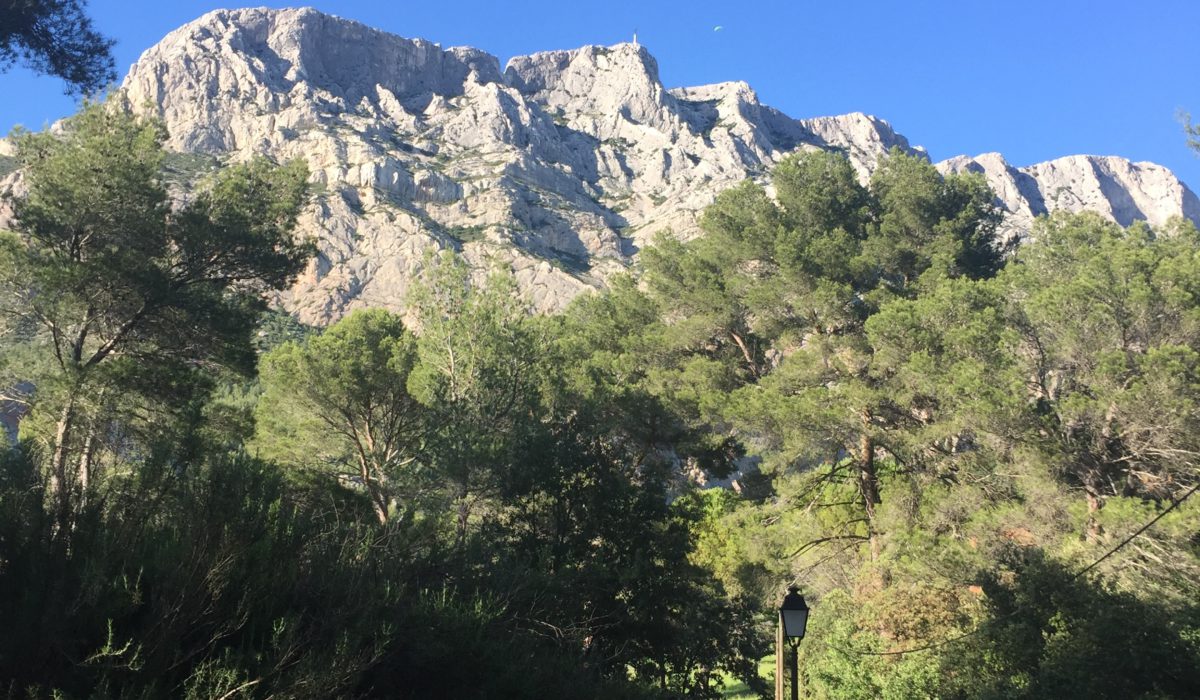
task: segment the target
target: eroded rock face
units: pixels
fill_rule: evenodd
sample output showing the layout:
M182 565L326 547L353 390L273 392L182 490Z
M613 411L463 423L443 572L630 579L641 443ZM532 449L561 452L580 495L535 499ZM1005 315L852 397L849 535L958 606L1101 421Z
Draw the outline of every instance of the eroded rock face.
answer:
M1006 236L1020 238L1027 236L1034 218L1058 210L1073 212L1094 211L1124 226L1140 220L1156 225L1164 224L1172 217L1181 216L1200 223L1200 199L1167 169L1154 163L1142 162L1134 163L1122 158L1095 156L1070 156L1022 168L1012 167L997 153L988 153L972 158L961 156L938 163L937 167L944 173L973 172L982 173L996 194L998 202L1006 214L1003 225Z
M501 73L497 59L481 51L406 39L311 10L250 9L212 12L168 35L135 63L123 85L128 102L165 120L173 150L239 159L262 153L278 160L302 157L308 161L318 196L301 220L301 233L319 240L320 255L280 303L309 323L328 323L359 305L402 309L409 286L431 248L454 247L475 263L507 265L540 311L553 311L626 266L655 233L667 228L683 238L696 235L698 214L722 190L748 177L763 180L775 162L796 149L835 148L847 154L864 180L891 147L922 154L882 120L862 114L796 120L762 104L745 82L667 89L659 81L657 63L645 48L630 44L541 53L512 59ZM1013 236L1023 236L1034 216L1056 208L1097 210L1123 223L1142 217L1156 224L1178 213L1200 220L1196 199L1168 170L1114 158L1072 157L1017 170L991 154L940 163L943 171L981 171L996 190Z

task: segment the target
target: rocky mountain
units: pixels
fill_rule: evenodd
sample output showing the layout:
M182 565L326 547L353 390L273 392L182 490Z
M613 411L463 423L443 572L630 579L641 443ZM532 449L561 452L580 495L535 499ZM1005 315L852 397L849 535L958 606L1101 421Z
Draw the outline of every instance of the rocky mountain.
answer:
M1153 163L1134 163L1124 158L1080 155L1064 157L1022 168L1011 167L999 153L988 153L973 158L960 156L936 164L943 173L972 172L982 173L995 193L1005 214L1003 226L1011 236L1022 236L1027 233L1035 217L1057 210L1075 211L1095 211L1125 227L1139 220L1161 225L1172 217L1183 216L1200 224L1200 199L1166 168Z
M646 49L633 43L548 52L513 58L502 71L497 58L474 48L448 48L420 39L407 39L309 9L215 11L173 32L141 56L122 84L129 104L162 117L168 128L178 174L183 180L221 160L264 154L280 160L303 156L311 167L318 197L302 218L302 231L319 240L320 255L280 302L306 322L325 323L360 305L400 308L429 248L452 247L483 268L489 260L507 265L538 308L552 311L630 264L639 249L664 228L683 238L696 234L698 213L722 190L748 177L763 180L773 164L795 149L838 149L846 153L864 179L891 147L922 153L883 121L863 114L796 120L762 103L745 82L668 89L660 82L656 61ZM944 172L981 171L997 192L1011 235L1021 236L1035 216L1057 209L1094 209L1124 224L1142 218L1157 224L1181 214L1200 222L1200 200L1165 168L1108 157L1076 156L1016 169L996 154L951 159L938 165Z

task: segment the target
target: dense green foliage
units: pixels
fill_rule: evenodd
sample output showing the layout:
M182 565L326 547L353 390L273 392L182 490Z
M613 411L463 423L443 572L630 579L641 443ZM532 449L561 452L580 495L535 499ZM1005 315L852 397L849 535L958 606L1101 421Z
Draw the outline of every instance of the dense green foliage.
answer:
M105 104L86 108L59 136L25 134L18 142L31 193L17 205L20 225L0 242L3 387L29 408L19 445L0 459L0 692L9 697L718 697L725 677L766 693L756 662L772 651L774 609L789 582L802 584L814 611L801 651L806 694L818 698L1194 697L1200 693L1200 515L1182 499L1200 480L1200 234L1190 225L1122 228L1090 215L1048 217L1016 252L997 239L992 194L977 176L941 176L926 161L894 151L865 186L842 155L812 152L785 159L774 172L774 196L748 182L722 195L702 216L703 235L686 243L667 237L642 253L643 268L550 318L530 315L510 277L497 272L482 283L455 255L429 255L406 313L361 309L320 331L265 312L264 298L295 276L312 250L291 233L305 194L303 166L256 162L200 174L195 195L172 205L166 189L179 175L163 154L159 126ZM733 475L735 488L698 489L696 482ZM1124 538L1168 508L1175 509L1128 543Z
M264 295L289 283L312 249L293 240L292 228L305 195L303 166L255 162L214 171L183 203L170 203L161 127L108 104L89 106L58 135L23 135L17 142L30 193L17 203L18 229L3 238L4 370L12 399L28 404L20 449L5 456L0 474L0 622L8 632L0 648L4 695L82 697L643 697L683 693L712 698L728 673L748 675L762 652L747 610L727 601L714 575L691 562L691 516L668 505L669 459L635 460L566 388L548 321L530 316L504 276L474 287L460 260L431 256L416 299L419 336L389 311L361 311L318 333L264 314ZM266 349L259 383L256 347Z
M4 368L15 381L34 381L40 398L30 436L50 453L48 491L55 502L57 526L66 529L94 483L109 466L103 460L130 451L129 440L140 441L147 450L176 438L162 435L199 408L213 383L213 369L252 375L257 360L250 340L264 307L263 292L288 284L308 258L310 246L292 241L291 231L305 193L306 167L298 162L277 168L260 160L224 170L209 181L185 206L172 211L161 179L163 130L156 123L136 118L112 104L93 104L67 122L63 138L48 133L19 135L15 143L29 183L29 195L13 203L19 231L0 236L0 309L8 334L24 342L4 358ZM55 419L44 409L57 404Z
M667 241L645 255L644 285L617 285L605 299L582 301L571 314L591 319L600 305L617 340L590 348L584 359L631 393L631 385L666 403L683 426L762 458L761 469L742 478L740 493L708 492L692 496L702 513L694 561L716 572L729 593L748 597L762 613L777 605L786 582L799 581L816 602L811 636L802 646L808 696L823 698L926 697L1191 697L1200 691L1200 557L1196 508L1182 507L1084 577L1077 573L1200 482L1198 357L1200 237L1190 224L1122 229L1093 215L1049 217L1005 265L986 188L970 177L940 177L926 162L894 153L865 188L859 186L845 161L836 155L808 154L780 164L774 200L749 183L722 196L704 215L705 236L686 244Z
M0 7L0 72L18 61L37 72L63 78L69 94L88 94L102 89L116 77L111 49L113 41L99 34L84 11L86 0L6 0Z
M712 575L689 561L691 514L671 509L667 499L668 462L631 459L630 447L613 441L610 428L576 407L587 400L564 390L549 321L532 317L521 307L508 278L497 275L481 288L473 287L461 260L451 256L430 258L422 288L415 295L422 332L415 336L398 316L381 310L357 311L303 344L287 344L265 356L256 447L299 478L330 476L364 494L379 525L395 528L439 550L438 580L467 598L504 601L512 634L532 637L573 656L588 671L623 680L629 672L662 690L710 695L722 670L748 675L763 647L753 637L749 612L728 602Z

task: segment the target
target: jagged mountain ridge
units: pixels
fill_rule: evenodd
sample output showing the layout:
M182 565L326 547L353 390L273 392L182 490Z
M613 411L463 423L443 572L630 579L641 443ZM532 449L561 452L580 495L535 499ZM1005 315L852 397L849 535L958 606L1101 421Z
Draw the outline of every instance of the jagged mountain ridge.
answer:
M1165 167L1149 162L1133 163L1126 159L1112 156L1069 156L1021 168L1012 167L999 153L987 153L973 158L960 156L940 162L936 166L943 172L981 172L994 191L1005 214L1003 226L1011 236L1021 236L1028 232L1035 217L1057 210L1077 211L1094 211L1125 226L1141 220L1159 226L1173 217L1182 216L1200 224L1200 200Z
M319 240L319 257L280 302L306 322L327 323L358 306L400 307L429 247L453 247L481 266L489 258L507 264L538 308L551 311L628 265L640 247L663 228L685 237L695 234L698 214L720 191L750 176L761 180L778 159L799 148L838 148L847 154L864 179L890 147L921 153L883 121L863 114L795 120L761 103L745 82L667 89L659 80L657 62L645 48L631 44L547 52L513 58L502 71L497 59L483 51L403 38L309 9L213 11L169 34L140 57L122 84L129 103L164 119L175 151L240 159L258 153L281 159L305 157L320 195L302 218L301 231ZM1094 209L1124 224L1142 218L1157 224L1181 214L1200 222L1200 201L1164 167L1114 158L1077 156L1015 169L996 154L940 162L942 171L981 171L997 191L1011 235L1021 235L1036 215L1055 209Z

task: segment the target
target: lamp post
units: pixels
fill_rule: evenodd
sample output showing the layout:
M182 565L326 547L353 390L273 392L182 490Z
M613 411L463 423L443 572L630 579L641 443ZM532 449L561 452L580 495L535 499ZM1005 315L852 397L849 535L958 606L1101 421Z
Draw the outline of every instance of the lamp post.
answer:
M777 671L781 666L784 638L790 642L791 652L791 700L799 700L798 654L798 645L805 635L809 612L805 599L799 592L799 586L792 585L785 597L779 610L779 631L777 639ZM777 700L782 700L782 676L780 673L777 677Z

